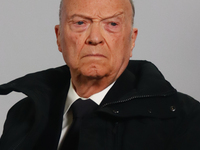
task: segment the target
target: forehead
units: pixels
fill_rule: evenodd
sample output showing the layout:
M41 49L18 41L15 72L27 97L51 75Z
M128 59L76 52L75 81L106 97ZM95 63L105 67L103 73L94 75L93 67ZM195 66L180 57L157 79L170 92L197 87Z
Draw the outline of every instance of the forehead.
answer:
M126 16L132 15L132 8L131 4L129 0L64 0L63 3L63 12L67 14L68 17L77 13L83 13L83 15L88 15L96 17L96 16L101 17L103 17L107 15L113 15L117 13L123 12Z

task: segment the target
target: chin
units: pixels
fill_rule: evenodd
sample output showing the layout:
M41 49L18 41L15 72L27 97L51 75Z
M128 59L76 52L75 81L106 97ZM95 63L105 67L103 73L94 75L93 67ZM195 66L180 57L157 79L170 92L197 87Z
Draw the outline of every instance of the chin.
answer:
M105 66L100 67L94 66L96 67L92 66L94 67L84 68L86 69L82 68L81 69L82 75L89 77L89 78L100 79L108 75L109 74L109 70L108 72L109 69L106 69Z

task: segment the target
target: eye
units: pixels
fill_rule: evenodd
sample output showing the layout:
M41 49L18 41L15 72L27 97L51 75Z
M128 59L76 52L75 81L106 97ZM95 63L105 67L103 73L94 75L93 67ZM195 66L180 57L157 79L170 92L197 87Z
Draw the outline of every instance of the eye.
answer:
M74 18L73 19L70 24L70 28L74 31L77 32L81 32L86 30L90 24L90 23L87 19L79 18L80 17L76 18L78 17Z
M113 26L116 26L118 24L114 22L109 23Z
M85 23L83 21L79 21L75 24L81 25Z
M108 20L107 22L107 19L104 23L104 28L108 31L113 33L118 32L122 29L122 23L119 21L112 20Z

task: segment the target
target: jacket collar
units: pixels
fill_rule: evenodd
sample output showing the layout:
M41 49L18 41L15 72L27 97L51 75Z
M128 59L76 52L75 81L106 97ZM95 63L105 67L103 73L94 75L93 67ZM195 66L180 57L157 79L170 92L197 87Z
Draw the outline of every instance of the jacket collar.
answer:
M105 113L113 117L114 116L118 118L145 116L160 118L168 118L175 117L178 112L175 108L176 108L177 104L176 91L160 72L152 63L145 61L130 61L128 67L124 72L118 79L115 84L108 93L100 105L103 106L99 110L100 113Z
M130 61L128 66L126 69L118 79L114 85L108 93L102 102L101 105L106 105L110 103L116 103L116 101L123 101L132 97L138 98L141 97L148 97L163 96L172 94L176 92L176 91L171 85L168 81L166 81L164 77L160 72L152 63L144 61Z

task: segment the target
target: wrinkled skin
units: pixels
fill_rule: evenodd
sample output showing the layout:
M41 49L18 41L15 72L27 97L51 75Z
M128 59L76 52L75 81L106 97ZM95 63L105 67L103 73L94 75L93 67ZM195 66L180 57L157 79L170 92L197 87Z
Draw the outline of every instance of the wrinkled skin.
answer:
M64 60L70 69L73 85L78 95L82 97L88 97L104 89L119 77L126 67L128 63L129 59L132 55L132 50L135 45L135 41L137 36L137 29L132 27L132 8L129 0L64 0L61 13L61 20L60 25L55 26L55 30L57 38L57 42L59 51L62 52Z

